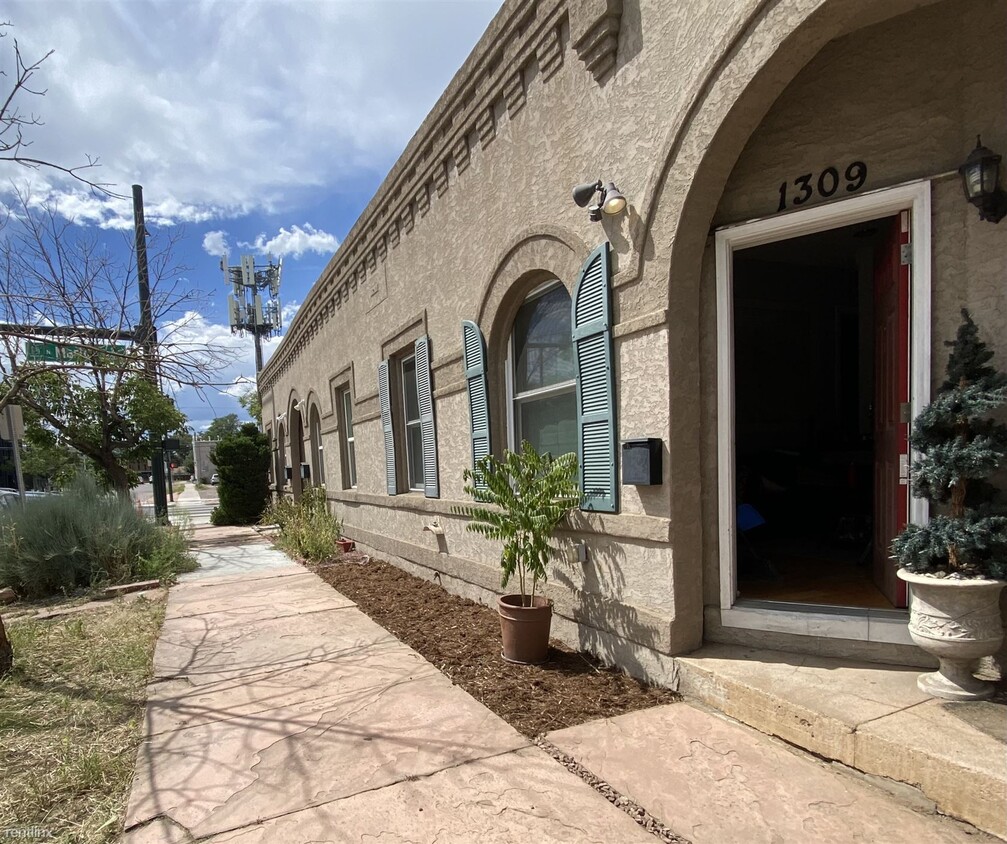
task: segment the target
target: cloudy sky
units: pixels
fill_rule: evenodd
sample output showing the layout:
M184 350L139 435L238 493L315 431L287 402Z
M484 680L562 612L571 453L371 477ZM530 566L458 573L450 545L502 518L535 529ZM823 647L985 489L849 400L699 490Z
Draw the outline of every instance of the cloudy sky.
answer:
M226 251L235 266L242 254L283 257L282 303L288 320L420 123L478 40L502 2L490 0L6 0L1 18L11 24L0 46L5 96L14 72L13 39L29 63L54 50L32 81L46 96L26 98L21 109L38 115L45 125L31 128L31 155L72 167L96 156L102 167L88 173L128 197L132 183L142 184L147 228L182 235L174 257L186 267L181 281L207 294L199 313L177 314L177 324L161 330L241 352L241 361L220 374L221 384L200 398L190 389L176 395L180 406L199 430L220 414L240 411L228 386L254 374L253 341L230 334L219 256ZM12 180L31 179L33 193L56 200L61 213L114 245L133 227L131 201L97 196L49 171L30 171L2 162L0 203Z

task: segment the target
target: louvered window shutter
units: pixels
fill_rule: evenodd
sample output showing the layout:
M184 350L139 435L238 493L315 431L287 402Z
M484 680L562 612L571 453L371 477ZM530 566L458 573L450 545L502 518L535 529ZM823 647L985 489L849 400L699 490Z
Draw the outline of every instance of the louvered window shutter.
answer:
M415 352L418 406L420 415L424 492L426 498L439 498L439 488L436 436L431 370L431 348L429 336L424 336L415 341Z
M388 360L382 360L378 368L378 387L385 456L387 493L391 495L397 494L397 485L394 436L392 421L389 381L389 364Z
M490 453L490 427L486 367L486 353L483 335L477 324L471 321L463 321L463 362L468 389L472 451L472 466L474 471L476 462ZM473 480L475 488L484 488L484 481L477 475Z
M618 507L618 492L616 458L613 355L611 329L609 244L606 242L593 251L582 268L572 302L572 337L576 355L578 431L580 458L580 480L583 497L581 509L605 512L616 512Z

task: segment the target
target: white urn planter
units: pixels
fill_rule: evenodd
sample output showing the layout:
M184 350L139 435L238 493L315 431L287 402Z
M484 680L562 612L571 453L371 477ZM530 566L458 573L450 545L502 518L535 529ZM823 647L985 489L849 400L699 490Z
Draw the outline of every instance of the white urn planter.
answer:
M995 687L973 676L977 660L995 653L1004 639L999 604L999 594L1007 581L977 578L972 579L915 574L899 568L898 577L911 586L909 633L917 645L940 660L938 671L921 675L918 679L918 687L927 694L947 700L985 700L993 695Z

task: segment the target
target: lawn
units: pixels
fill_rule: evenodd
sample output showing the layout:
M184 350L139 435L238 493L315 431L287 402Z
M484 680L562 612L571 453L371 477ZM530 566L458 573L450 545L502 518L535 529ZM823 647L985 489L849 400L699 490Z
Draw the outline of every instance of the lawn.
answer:
M21 620L7 626L15 654L15 667L0 683L0 831L58 842L109 842L120 836L139 741L154 646L164 615L164 600L111 601L109 607L46 621Z

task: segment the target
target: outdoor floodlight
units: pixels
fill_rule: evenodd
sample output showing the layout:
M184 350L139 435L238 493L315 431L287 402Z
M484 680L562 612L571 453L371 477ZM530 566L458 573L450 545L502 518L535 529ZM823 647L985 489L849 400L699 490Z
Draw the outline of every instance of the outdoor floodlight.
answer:
M573 200L580 207L585 207L597 194L599 197L597 202L588 207L590 221L601 221L602 213L611 216L621 213L627 207L627 200L611 180L606 186L599 180L592 183L586 183L576 186L573 190Z

